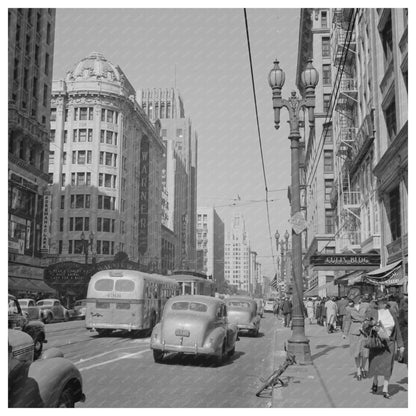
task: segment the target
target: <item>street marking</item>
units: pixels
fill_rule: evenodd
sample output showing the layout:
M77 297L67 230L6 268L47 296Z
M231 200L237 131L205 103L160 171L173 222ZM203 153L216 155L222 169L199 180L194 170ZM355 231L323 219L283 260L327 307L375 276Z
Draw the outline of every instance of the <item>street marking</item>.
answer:
M84 359L82 358L78 361L74 363L75 365L83 363L87 361L89 361L105 355L122 350L127 349L137 348L137 346L133 346L129 347L117 348L117 349L101 353L94 356L90 357Z
M90 369L107 364L121 360L138 356L146 352L151 351L150 348L149 350L145 350L130 354L125 355L111 360L105 361L100 363L94 364L90 366L79 369L80 372L86 370Z

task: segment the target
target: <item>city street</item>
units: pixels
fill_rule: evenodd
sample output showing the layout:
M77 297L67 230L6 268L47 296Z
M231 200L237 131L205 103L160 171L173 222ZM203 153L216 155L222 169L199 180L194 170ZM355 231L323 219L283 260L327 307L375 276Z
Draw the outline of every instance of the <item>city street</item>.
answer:
M260 383L259 377L263 377L272 372L275 320L272 314L266 314L261 321L260 334L258 338L241 335L236 347L235 355L230 359L226 359L223 365L217 366L210 360L201 358L181 357L177 355L167 356L162 364L154 363L148 337L131 338L127 335L115 334L109 337L99 337L93 332L86 331L83 320L50 324L46 326L48 343L45 348L59 347L64 353L80 370L83 378L84 390L87 398L85 403L77 404L77 407L220 407L271 407L271 397L256 398L255 392Z

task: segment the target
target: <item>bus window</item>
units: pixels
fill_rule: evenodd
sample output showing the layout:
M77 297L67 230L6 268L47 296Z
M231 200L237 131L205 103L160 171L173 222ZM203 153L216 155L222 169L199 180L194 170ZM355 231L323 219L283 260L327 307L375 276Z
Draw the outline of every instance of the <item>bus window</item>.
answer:
M99 279L101 280L97 280L94 287L96 291L112 291L114 286L114 281L111 279Z
M133 292L135 287L135 285L133 281L132 280L124 279L120 279L115 282L115 289L116 291L125 292Z

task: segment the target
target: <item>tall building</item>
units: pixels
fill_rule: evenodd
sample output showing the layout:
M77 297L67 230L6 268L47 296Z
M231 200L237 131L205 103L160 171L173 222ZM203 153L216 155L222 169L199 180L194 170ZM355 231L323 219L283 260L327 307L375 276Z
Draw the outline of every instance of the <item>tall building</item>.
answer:
M42 254L48 251L48 216L43 214L48 208L47 190L48 186L49 125L54 45L55 19L55 9L8 9L8 137L8 241L9 265L9 290L13 292L23 291L38 292L46 292L50 290L43 282Z
M335 212L330 202L330 194L332 190L334 179L334 156L332 126L326 122L329 109L332 90L333 69L331 62L331 31L330 9L301 9L299 43L297 67L297 86L302 96L304 92L300 76L310 58L313 57L313 64L320 74L320 80L316 88L315 129L310 131L306 125L303 143L302 157L304 185L301 191L301 200L302 208L306 208L306 215L308 227L304 235L303 244L304 263L306 267L305 271L308 281L309 288L319 288L318 294L322 296L329 295L330 285L326 284L333 281L335 274L331 271L316 271L309 264L310 257L318 252L323 253L335 253Z
M324 134L320 134L317 127L315 138L308 137L312 147L314 140L316 157L328 162L327 153L331 150L335 158L333 162L334 176L332 191L325 185L325 197L334 213L334 237L336 253L381 254L381 269L372 272L396 290L407 280L407 171L408 161L407 128L407 9L307 9L302 11L301 28L302 47L299 54L298 75L308 56L313 56L316 69L320 68L319 56L325 54L331 66L331 89L327 92L330 96ZM334 271L338 283L353 284L365 281L363 271L348 273L342 271ZM322 19L331 30L318 42L314 41L322 35L313 28L322 23ZM323 251L313 248L310 253L333 251L331 244L326 244ZM329 73L324 67L327 63L322 61L322 78L327 79ZM308 218L313 211L313 204L308 200ZM316 189L312 178L306 182L311 185L311 193ZM330 140L333 144L332 150L324 145ZM317 88L317 106L320 93Z
M53 86L51 110L51 138L49 168L51 184L51 230L49 251L57 256L60 261L88 261L88 253L95 261L112 260L117 252L125 252L131 260L153 269L161 269L161 240L162 156L165 148L159 135L160 125L153 125L136 101L136 92L119 66L115 66L101 54L94 52L77 63L67 74L64 80L54 82Z
M162 201L163 209L163 224L174 232L176 237L175 254L175 269L197 270L196 240L197 164L197 134L192 125L190 118L186 117L182 98L177 89L171 88L142 89L140 104L145 112L152 121L159 120L161 124L161 133L166 149L164 161L163 188L164 196Z
M202 252L202 262L200 271L206 274L208 278L213 280L215 282L215 286L220 290L224 283L224 224L214 208L212 207L197 207L197 253Z
M249 293L250 289L250 243L246 230L244 218L241 213L234 213L230 226L226 233L225 246L225 279L229 285L234 287L236 290Z

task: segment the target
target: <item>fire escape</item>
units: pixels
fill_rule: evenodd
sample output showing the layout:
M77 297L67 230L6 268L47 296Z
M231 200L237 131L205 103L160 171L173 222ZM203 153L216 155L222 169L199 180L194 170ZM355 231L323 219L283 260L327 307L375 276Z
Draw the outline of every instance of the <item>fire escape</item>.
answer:
M331 43L333 64L342 73L335 99L333 122L335 139L335 178L333 191L331 195L331 203L336 208L337 216L336 251L340 252L360 250L360 193L357 185L351 182L352 157L357 135L356 117L358 92L355 67L356 55L356 39L354 29L350 23L353 9L333 9L333 27Z

